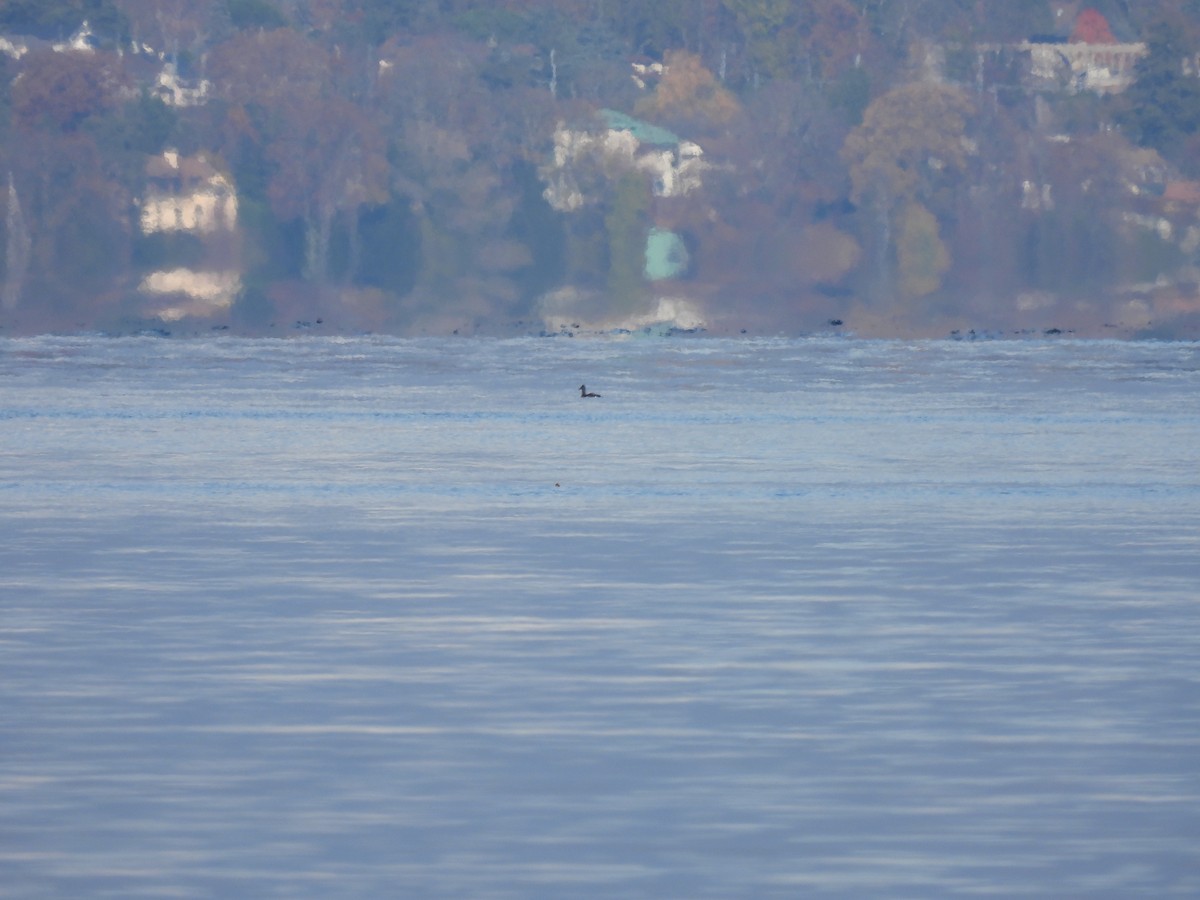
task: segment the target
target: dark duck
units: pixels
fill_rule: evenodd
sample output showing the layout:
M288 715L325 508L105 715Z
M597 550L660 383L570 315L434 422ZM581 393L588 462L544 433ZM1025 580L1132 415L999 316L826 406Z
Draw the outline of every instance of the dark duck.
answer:
M602 396L597 393L592 392L588 392L585 385L581 385L579 389L580 389L582 399L583 398L598 398Z

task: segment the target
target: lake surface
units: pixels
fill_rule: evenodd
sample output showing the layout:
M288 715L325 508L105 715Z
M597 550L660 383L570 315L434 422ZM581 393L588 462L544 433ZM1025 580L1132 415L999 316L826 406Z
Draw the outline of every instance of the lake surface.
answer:
M1189 897L1200 895L1200 345L1167 343L661 339L408 340L373 338L272 341L80 337L0 340L0 897L278 897L282 898ZM581 400L580 382L604 397Z

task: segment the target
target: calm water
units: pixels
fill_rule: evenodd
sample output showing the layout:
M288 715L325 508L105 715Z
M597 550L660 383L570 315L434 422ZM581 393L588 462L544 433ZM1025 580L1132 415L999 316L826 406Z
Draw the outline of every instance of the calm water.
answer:
M1184 344L651 340L410 341L382 339L268 341L48 338L0 341L0 897L554 898L915 897L1192 897L1200 894L1200 345ZM604 398L580 400L581 381Z

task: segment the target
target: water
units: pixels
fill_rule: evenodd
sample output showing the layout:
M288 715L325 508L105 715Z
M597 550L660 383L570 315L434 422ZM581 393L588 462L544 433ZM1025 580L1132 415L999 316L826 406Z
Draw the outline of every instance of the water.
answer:
M192 340L44 338L0 340L0 897L480 897L1179 897L1200 895L1200 350L1190 344L649 340ZM580 400L581 381L604 398Z

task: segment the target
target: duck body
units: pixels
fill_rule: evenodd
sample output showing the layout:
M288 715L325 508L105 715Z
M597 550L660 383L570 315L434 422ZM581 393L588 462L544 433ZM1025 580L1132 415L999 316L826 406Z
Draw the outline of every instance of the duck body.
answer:
M598 398L602 396L597 393L592 392L588 392L585 385L580 385L581 398Z

